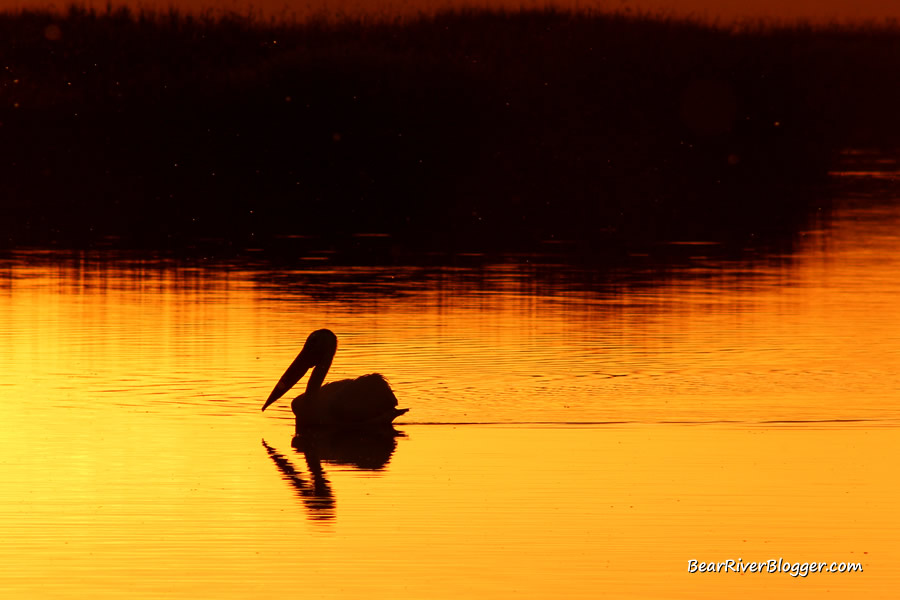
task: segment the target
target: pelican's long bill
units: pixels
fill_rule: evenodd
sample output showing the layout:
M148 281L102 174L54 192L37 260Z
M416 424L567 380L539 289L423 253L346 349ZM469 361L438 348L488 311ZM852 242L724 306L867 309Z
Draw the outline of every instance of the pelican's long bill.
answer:
M270 394L262 408L263 412L270 405L281 397L296 384L315 363L312 358L310 353L305 346L282 376Z

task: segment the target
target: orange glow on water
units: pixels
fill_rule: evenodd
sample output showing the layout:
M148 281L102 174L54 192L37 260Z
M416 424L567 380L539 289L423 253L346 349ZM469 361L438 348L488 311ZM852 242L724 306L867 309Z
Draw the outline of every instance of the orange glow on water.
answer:
M152 431L141 443L118 423L88 461L76 455L59 464L73 441L31 440L30 452L4 441L1 450L18 464L4 467L5 475L32 474L5 479L2 517L7 535L2 573L5 586L30 597L75 597L89 590L112 596L167 597L282 595L301 587L315 597L357 597L363 590L377 598L528 597L593 597L598 589L629 597L757 597L762 589L778 597L820 598L823 593L882 595L897 584L895 539L900 527L893 502L898 492L891 459L897 449L894 430L864 430L594 429L465 428L409 426L385 472L373 474L324 465L335 507L333 520L315 520L257 448L247 431L236 433L232 424L162 421L141 419ZM787 574L689 574L688 561L740 560L860 562L863 573L818 574L799 580ZM289 452L285 436L274 433L280 451ZM49 461L37 451L51 451L57 459Z
M0 266L0 524L6 536L0 555L0 584L10 597L275 597L302 590L318 597L432 598L485 597L635 597L884 597L898 585L896 483L900 329L896 206L890 201L866 207L847 200L834 223L803 234L794 254L731 262L711 258L711 247L684 243L694 258L664 274L635 267L599 283L542 256L471 269L319 266L296 272L270 271L244 264L205 266L118 256L16 254ZM325 325L339 333L340 344L331 379L381 370L411 411L398 427L406 436L385 440L309 440L292 448L292 419L285 401L260 414L261 403L310 330ZM793 577L787 574L688 573L688 561L766 561L780 558L792 562L860 562L864 572Z

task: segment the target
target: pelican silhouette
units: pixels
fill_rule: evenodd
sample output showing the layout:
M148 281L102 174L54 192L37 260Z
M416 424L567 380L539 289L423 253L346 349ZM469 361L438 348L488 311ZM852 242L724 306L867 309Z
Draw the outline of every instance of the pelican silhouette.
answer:
M384 377L376 373L361 376L355 379L346 379L322 385L337 350L337 336L327 328L311 332L302 350L281 377L262 408L263 411L281 397L303 377L309 368L313 368L304 393L296 397L290 404L296 419L296 431L312 427L364 427L387 426L398 416L406 413L409 409L398 409L396 397Z

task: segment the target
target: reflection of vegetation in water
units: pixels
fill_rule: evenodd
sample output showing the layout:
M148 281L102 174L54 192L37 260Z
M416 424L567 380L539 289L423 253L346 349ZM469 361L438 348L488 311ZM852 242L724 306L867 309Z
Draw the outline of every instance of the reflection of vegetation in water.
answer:
M456 12L397 23L261 23L239 18L117 12L101 14L74 8L64 17L31 12L0 16L3 62L0 77L0 193L3 197L2 235L10 243L92 239L114 233L135 242L191 241L208 236L261 244L276 234L388 231L408 240L444 245L456 239L499 240L502 244L554 237L653 239L687 235L711 237L792 229L807 209L806 200L785 186L819 181L839 148L849 145L892 145L900 132L900 88L884 76L897 71L900 37L895 30L790 27L727 32L684 21L538 11L520 13Z

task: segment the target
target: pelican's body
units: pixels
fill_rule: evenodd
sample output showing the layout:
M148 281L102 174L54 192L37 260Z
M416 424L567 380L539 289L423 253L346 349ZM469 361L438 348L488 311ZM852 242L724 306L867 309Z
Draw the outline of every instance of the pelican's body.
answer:
M308 390L291 401L291 406L299 426L372 425L389 424L398 416L405 413L409 409L396 409L398 402L388 383L381 374L374 373L353 379L345 379L326 384L312 394Z
M301 352L281 377L264 405L263 410L282 396L302 378L309 368L314 368L305 391L290 403L296 419L297 430L313 427L368 427L389 425L396 417L405 413L409 409L398 409L396 397L384 377L377 373L322 385L337 349L337 338L331 330L323 329L310 334Z

